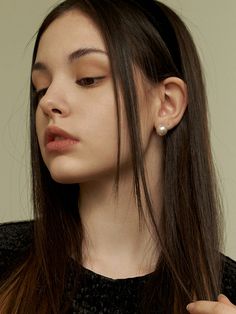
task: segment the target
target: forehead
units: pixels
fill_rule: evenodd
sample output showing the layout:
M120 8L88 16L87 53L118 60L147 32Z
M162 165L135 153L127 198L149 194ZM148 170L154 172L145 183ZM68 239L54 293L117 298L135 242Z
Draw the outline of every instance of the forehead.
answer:
M49 56L55 57L61 53L65 53L67 54L73 50L77 50L80 46L84 47L88 46L91 47L95 47L102 50L105 50L105 45L99 30L91 18L86 15L82 12L78 10L72 10L65 13L61 16L52 22L43 34L40 40L38 48L36 60L45 58Z

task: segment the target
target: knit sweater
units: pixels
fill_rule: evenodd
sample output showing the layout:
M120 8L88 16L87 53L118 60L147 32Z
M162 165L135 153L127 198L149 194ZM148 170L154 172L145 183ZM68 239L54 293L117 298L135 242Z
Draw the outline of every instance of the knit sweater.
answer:
M73 300L70 313L77 314L101 314L105 313L120 314L132 314L139 313L138 308L138 291L152 275L152 273L143 276L121 279L113 279L94 272L82 266L83 281L81 287L76 294ZM16 263L23 259L33 240L33 221L22 221L20 222L15 222L0 224L0 280L9 274ZM222 254L223 259L223 275L221 292L230 299L232 303L236 304L236 262L229 257ZM76 262L71 258L70 263L71 270L76 268ZM156 309L155 313L160 313Z

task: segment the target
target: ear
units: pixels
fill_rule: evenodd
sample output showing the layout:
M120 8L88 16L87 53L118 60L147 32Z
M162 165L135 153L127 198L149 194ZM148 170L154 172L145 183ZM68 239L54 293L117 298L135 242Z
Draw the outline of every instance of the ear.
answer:
M160 124L166 126L168 130L176 126L181 120L186 109L188 101L187 98L187 87L185 82L181 79L177 77L169 77L158 84L159 93L157 95L160 101L154 102L155 118L154 124L156 129L158 128Z

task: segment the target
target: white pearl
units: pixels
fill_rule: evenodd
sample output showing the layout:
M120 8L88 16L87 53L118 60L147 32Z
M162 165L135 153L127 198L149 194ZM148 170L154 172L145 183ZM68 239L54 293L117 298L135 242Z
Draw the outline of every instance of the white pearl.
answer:
M161 136L165 135L167 132L168 131L166 127L162 125L161 124L158 128L158 134Z

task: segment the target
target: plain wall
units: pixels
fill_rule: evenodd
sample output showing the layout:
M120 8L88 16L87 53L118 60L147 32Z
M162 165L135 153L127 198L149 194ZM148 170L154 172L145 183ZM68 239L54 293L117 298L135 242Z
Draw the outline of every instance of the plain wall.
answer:
M0 37L1 41L0 60L0 84L1 88L0 99L0 141L1 145L0 164L0 222L23 220L32 218L31 207L29 164L29 89L30 67L34 39L31 39L51 6L57 2L50 0L10 0L6 1L0 0ZM210 116L210 124L212 147L216 165L220 177L219 179L223 196L226 225L225 253L236 260L236 246L235 242L236 236L236 201L234 196L236 191L236 148L235 144L236 126L236 108L235 99L236 65L235 57L236 45L235 33L236 27L236 0L231 0L162 0L177 11L186 23L193 35L201 57L207 82Z

